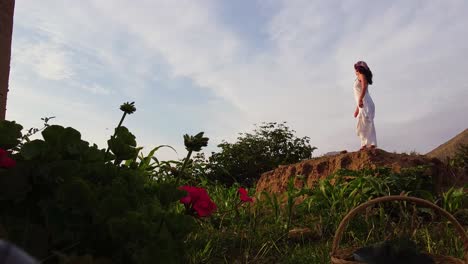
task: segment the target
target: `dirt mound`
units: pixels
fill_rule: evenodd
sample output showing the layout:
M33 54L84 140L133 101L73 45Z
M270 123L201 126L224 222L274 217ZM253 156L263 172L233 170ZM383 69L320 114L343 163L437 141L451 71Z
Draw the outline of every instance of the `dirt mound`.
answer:
M346 169L357 170L367 168L373 169L379 167L389 167L397 172L404 168L422 165L429 165L431 175L432 173L437 191L443 186L449 185L448 179L449 179L445 166L440 160L422 155L412 155L391 153L378 149L365 151L345 153L332 156L326 156L289 165L281 166L274 170L263 173L257 183L256 192L258 193L264 191L271 193L280 193L286 191L289 179L298 175L304 176L303 180L296 178L295 183L296 187L303 187L304 184L311 188L318 180L328 177L331 174L341 169Z
M456 152L458 147L461 145L468 145L468 129L465 129L465 130L445 143L426 154L426 156L433 158L437 158L440 160L445 162L447 159L453 157Z

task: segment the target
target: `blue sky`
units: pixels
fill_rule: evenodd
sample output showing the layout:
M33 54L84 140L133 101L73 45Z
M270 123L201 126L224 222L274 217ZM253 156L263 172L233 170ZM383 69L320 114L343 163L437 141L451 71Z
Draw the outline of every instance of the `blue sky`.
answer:
M182 135L204 131L210 139L209 151L213 151L223 139L232 142L240 132L252 131L254 124L269 121L287 121L300 137L309 135L312 145L319 147L315 155L342 149L355 150L360 146L355 131L353 87L354 76L353 62L366 59L374 73L374 84L369 88L376 105L376 124L379 147L389 151L416 151L425 153L468 127L468 84L466 75L468 48L467 42L468 2L463 0L389 1L240 0L236 1L186 0L88 0L74 1L52 0L24 0L16 2L10 84L7 119L17 120L26 127L41 126L40 117L55 116L54 123L74 127L81 131L84 139L103 147L120 117L119 105L126 101L136 101L137 112L126 120L125 124L137 137L138 143L146 149L163 144L173 145L178 151L179 157L167 149L159 154L161 158L182 158L184 154Z

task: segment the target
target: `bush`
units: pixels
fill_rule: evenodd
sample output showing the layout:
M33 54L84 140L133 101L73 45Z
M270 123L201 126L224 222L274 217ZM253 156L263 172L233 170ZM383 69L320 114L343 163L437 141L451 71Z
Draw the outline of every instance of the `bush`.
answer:
M22 134L20 125L9 121L0 122L0 130L3 134L0 146L8 156L16 161L16 166L9 168L0 168L0 232L0 237L11 241L46 263L57 263L58 257L63 255L103 257L115 263L154 263L158 261L165 263L185 263L185 248L184 241L195 225L193 217L184 214L178 200L187 194L179 189L179 179L167 177L169 168L159 166L156 171L150 157L137 157L140 148L136 148L135 136L122 125L123 118L109 141L109 150L101 149L81 139L81 134L73 128L54 125L47 126L42 132L43 139L38 139L21 143ZM198 151L202 146L206 146L207 138L203 138L203 145L193 141L188 149ZM132 112L126 111L124 116Z
M459 145L457 149L453 158L449 160L449 163L454 170L464 174L467 175L468 173L468 144L461 144L463 145Z
M294 135L295 131L290 129L285 123L264 123L251 133L241 133L234 144L224 141L217 146L222 149L218 153L213 152L210 158L205 162L206 168L205 172L210 179L215 180L227 185L231 185L236 182L244 186L252 186L262 173L273 169L280 165L295 163L305 159L310 159L315 148L310 146L308 137L299 138Z

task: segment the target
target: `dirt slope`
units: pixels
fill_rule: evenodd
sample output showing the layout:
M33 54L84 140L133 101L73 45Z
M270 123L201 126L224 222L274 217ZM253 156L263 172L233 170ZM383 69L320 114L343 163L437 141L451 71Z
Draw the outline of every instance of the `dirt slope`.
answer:
M340 169L349 169L356 170L366 168L373 168L385 166L391 168L396 171L400 171L401 168L410 167L426 164L430 166L430 173L435 176L434 181L436 185L436 189L449 184L447 175L444 164L437 159L427 157L423 155L413 155L390 153L379 149L376 150L345 153L332 156L327 156L305 161L299 163L283 166L271 171L262 174L257 184L256 193L266 191L272 193L280 193L286 190L289 179L297 175L302 175L305 177L304 181L296 178L295 186L300 187L305 184L311 188L318 180L326 177Z
M458 146L463 144L468 145L468 129L465 129L465 130L448 141L433 150L425 155L431 158L437 158L445 162L449 157L453 157L453 156L457 150Z

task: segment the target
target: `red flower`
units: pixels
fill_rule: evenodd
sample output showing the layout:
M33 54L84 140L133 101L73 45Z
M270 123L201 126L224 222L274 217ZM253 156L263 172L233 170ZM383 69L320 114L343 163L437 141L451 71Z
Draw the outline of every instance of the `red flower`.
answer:
M211 215L215 211L217 207L215 203L211 200L206 190L205 189L191 186L181 186L180 189L187 191L188 195L180 199L180 202L183 203L188 210L195 210L195 211L199 217L203 217Z
M238 192L240 196L240 200L243 202L253 202L253 199L252 198L248 196L248 194L247 190L241 187L238 190Z
M209 199L202 199L195 203L193 207L197 213L200 217L205 217L210 215L215 211L217 207L215 203L211 201L211 199L207 198Z
M16 165L16 161L9 157L8 156L8 152L0 148L0 168L11 168L15 166Z

